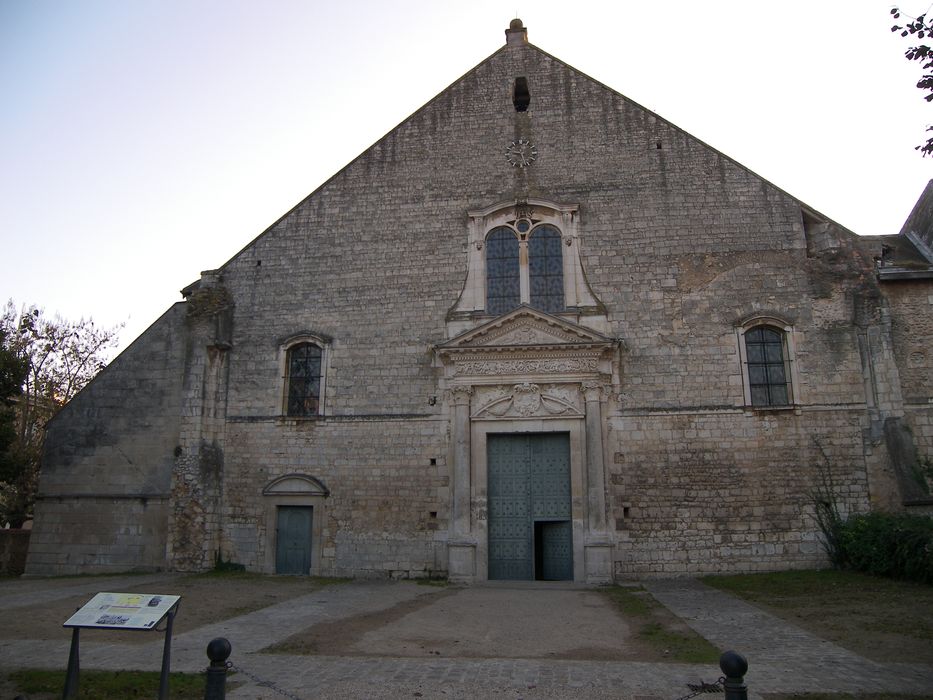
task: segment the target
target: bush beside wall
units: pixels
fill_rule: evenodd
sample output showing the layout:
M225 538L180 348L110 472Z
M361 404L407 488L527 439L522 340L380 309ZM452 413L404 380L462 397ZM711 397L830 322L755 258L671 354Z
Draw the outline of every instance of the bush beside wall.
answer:
M837 566L879 575L933 584L933 519L926 516L883 513L869 513L850 516L844 520L838 520L833 524L834 532L832 538L836 551L829 554Z

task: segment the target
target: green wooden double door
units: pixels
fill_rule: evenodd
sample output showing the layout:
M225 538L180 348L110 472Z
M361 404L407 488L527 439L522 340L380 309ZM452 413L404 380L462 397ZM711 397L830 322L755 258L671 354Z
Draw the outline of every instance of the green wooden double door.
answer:
M527 580L573 580L573 559L569 436L565 433L546 433L542 434L487 434L488 579Z

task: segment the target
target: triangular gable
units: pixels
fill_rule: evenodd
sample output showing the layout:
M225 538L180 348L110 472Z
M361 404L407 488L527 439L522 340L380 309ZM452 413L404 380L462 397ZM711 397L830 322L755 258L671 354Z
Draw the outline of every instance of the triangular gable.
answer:
M435 348L441 354L483 350L501 350L572 346L579 349L601 347L606 348L618 344L617 340L562 318L537 310L526 305L522 305L476 328L466 331Z
M275 230L282 222L309 202L359 162L372 156L392 137L417 119L434 105L442 101L454 88L471 80L487 65L505 53L516 51L535 52L552 61L573 76L577 76L598 86L602 89L624 101L652 118L684 135L717 156L730 162L781 194L791 199L814 220L828 223L849 235L855 235L850 231L727 155L618 91L565 62L531 43L526 42L518 45L503 45L403 120L296 204L239 251L220 268L221 272L265 236Z

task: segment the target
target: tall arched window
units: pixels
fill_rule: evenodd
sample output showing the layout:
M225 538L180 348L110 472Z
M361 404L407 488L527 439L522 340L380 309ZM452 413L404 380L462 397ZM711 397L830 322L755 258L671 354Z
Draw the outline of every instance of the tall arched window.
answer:
M564 310L563 255L561 234L554 226L542 225L535 228L532 232L529 243L530 304L534 307L549 312L558 312Z
M304 342L292 346L288 349L286 359L286 383L287 387L286 400L286 415L298 417L318 415L320 411L322 366L322 348L316 344Z
M521 218L504 225L493 228L486 237L486 313L495 315L505 313L523 303L548 312L560 312L565 310L562 233L556 227L548 224L533 225L532 220Z
M499 314L507 312L521 303L520 282L519 241L514 231L509 227L502 226L492 230L486 238L486 312L492 314Z
M765 325L758 325L744 332L744 338L748 384L751 405L756 407L777 406L786 406L790 404L790 380L785 350L785 334L782 329Z

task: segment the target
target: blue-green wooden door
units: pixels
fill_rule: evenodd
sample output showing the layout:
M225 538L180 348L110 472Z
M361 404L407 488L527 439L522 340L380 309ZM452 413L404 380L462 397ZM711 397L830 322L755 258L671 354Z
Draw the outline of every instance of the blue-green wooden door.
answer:
M488 575L489 579L528 580L537 579L568 580L573 579L569 439L566 433L487 435L488 479L487 483L488 511Z
M309 506L279 506L277 510L276 569L276 574L288 574L309 575L311 566L311 550L312 516L313 508Z

